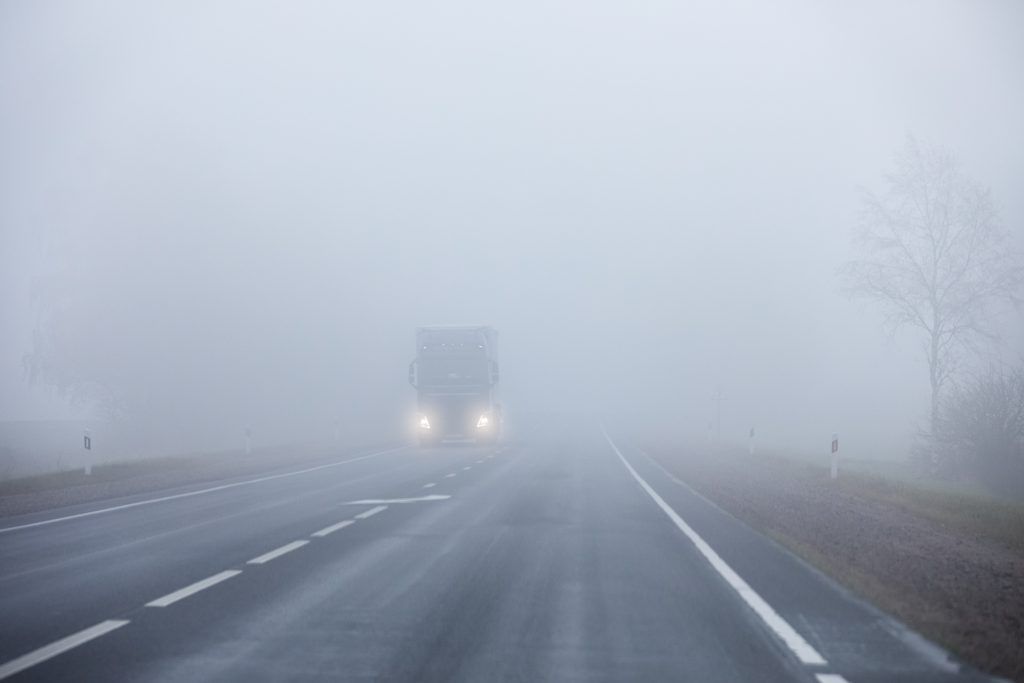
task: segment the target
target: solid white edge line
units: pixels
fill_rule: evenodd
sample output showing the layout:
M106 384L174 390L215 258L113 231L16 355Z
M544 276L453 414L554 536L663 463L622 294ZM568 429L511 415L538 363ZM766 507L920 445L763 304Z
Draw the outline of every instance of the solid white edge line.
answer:
M313 533L311 536L316 537L324 537L338 530L342 529L355 523L353 520L346 520L324 528Z
M146 603L146 607L165 607L196 593L242 573L240 570L226 570L211 576L178 590L150 602Z
M266 476L217 486L204 489L165 496L66 516L4 528L0 528L1 533L47 525L156 503L179 499L281 478L289 477L360 461L379 456L407 449L408 445L396 448L380 451L349 459L289 472Z
M0 665L0 679L4 679L45 661L130 623L129 620L107 620L54 642Z
M844 677L838 674L826 673L820 673L815 676L818 683L850 683Z
M379 505L371 509L355 515L356 519L364 520L383 511L387 509L388 505Z
M284 545L248 561L247 564L258 565L264 564L274 559L304 546L308 544L309 540L297 540Z
M606 440L632 476L671 520L689 539L714 568L761 619L787 646L804 665L824 665L828 662L801 636L730 567L660 496L635 470L625 458L606 432L603 432Z

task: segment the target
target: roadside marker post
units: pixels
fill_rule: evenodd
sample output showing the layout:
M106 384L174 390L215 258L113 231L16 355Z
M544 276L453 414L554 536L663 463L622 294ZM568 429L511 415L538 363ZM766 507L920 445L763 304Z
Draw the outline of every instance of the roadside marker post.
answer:
M84 474L88 476L91 475L92 461L91 452L92 446L91 433L91 429L85 429L83 439L83 447L86 452L86 461L84 469Z
M831 445L831 458L830 477L832 480L836 480L838 476L838 460L839 442L837 433L833 433Z

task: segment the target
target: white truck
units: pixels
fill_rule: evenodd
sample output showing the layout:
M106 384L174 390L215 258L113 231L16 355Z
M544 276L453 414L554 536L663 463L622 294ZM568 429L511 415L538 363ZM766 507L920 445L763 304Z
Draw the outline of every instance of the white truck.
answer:
M493 327L481 325L446 325L422 327L416 329L416 356L409 366L409 382L417 391L418 414L416 427L419 444L423 447L456 442L494 443L501 433L502 411L497 395L499 368L497 357L498 333Z

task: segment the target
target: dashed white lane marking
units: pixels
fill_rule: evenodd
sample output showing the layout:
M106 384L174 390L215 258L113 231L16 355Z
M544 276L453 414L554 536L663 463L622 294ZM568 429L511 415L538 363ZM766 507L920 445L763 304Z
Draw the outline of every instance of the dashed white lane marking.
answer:
M342 529L355 523L353 520L346 520L324 528L313 533L311 536L316 537L324 537L338 530Z
M360 461L379 456L407 449L407 445L402 447L371 453L363 456L289 472L266 476L243 481L230 483L204 489L165 496L56 518L4 528L0 528L0 533L47 525L70 520L167 501L190 497L252 484L298 475Z
M464 470L462 471L467 471L471 469L471 466L466 466L462 468Z
M445 475L445 478L452 478L458 475L455 474L457 473L450 473Z
M390 499L368 499L348 502L344 505L377 505L402 504L424 502L438 501L450 499L453 496L444 494L430 494L424 496L408 498Z
M242 573L240 570L226 570L190 585L145 604L148 607L165 607L207 588L208 588Z
M422 488L427 489L432 488L436 486L436 483L431 482L424 485Z
M359 520L366 519L383 511L387 509L387 505L379 505L375 507L354 516Z
M842 676L837 674L825 673L816 674L816 680L820 683L850 683Z
M482 459L478 460L475 460L476 464L483 464L484 462L484 460Z
M6 663L0 666L0 679L4 679L74 648L130 623L128 620L108 620L56 641Z
M297 540L275 549L248 561L247 564L258 565L264 564L287 553L291 552L309 543L309 540Z
M804 665L827 665L826 660L801 636L730 567L720 557L654 490L632 467L605 431L606 440L632 476L671 520L689 539L713 567L761 619L789 648Z

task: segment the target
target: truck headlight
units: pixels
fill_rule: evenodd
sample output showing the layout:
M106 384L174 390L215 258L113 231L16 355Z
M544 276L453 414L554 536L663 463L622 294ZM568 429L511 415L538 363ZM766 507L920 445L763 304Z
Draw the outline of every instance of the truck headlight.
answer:
M487 428L490 423L490 419L488 415L484 414L478 418L476 426L479 429Z
M419 427L422 429L428 430L432 428L428 419L424 414L419 417Z

